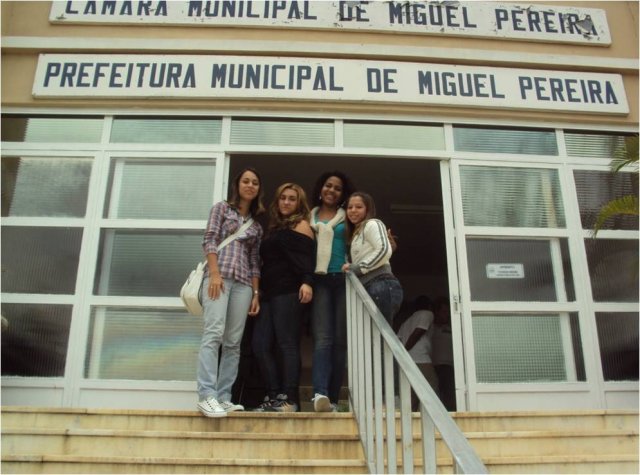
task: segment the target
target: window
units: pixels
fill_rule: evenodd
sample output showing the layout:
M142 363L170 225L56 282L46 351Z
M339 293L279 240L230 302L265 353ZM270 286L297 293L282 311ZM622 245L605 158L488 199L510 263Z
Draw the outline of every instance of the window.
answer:
M558 150L555 132L550 130L507 129L454 126L454 146L456 151L494 153L504 153L534 155L558 155Z

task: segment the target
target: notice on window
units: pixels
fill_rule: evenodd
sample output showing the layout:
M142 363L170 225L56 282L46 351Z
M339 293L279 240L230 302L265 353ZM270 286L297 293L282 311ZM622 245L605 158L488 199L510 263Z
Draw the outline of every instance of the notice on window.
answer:
M492 279L524 279L525 275L524 272L524 268L523 264L513 264L509 263L507 264L486 264L486 270L487 278Z

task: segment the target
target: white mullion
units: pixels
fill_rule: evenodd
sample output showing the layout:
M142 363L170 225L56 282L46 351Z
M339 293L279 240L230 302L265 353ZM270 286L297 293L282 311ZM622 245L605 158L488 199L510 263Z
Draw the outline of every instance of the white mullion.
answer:
M500 240L519 238L526 238L529 240L547 240L550 238L565 238L569 236L569 231L565 228L538 228L516 227L495 227L473 226L464 226L463 230L467 238L484 237L489 237L493 239Z
M344 139L344 120L340 119L336 119L333 123L334 123L334 153L345 150Z
M215 160L215 168L214 183L212 197L212 203L216 203L219 201L227 198L228 181L233 178L229 178L230 158L228 154L217 154L214 156ZM198 229L203 230L206 228L207 222L206 219L203 223L201 220Z
M226 151L231 143L231 137L232 117L228 115L222 116L221 129L220 146Z
M466 248L466 241L462 201L460 174L460 167L456 160L451 160L450 167L452 198L453 219L455 231L457 261L459 265L458 271L459 287L459 297L457 303L455 294L450 304L452 315L452 336L453 338L454 324L453 313L456 312L460 314L459 334L463 344L458 353L458 357L462 357L465 373L461 375L455 373L457 403L467 410L476 410L478 385L476 377L475 352L474 352L472 312L468 263ZM463 392L466 387L466 394Z
M464 348L465 336L462 323L463 315L460 302L459 273L460 264L457 258L457 239L455 225L455 214L453 210L451 177L450 170L451 162L440 161L440 167L445 237L447 260L447 266L451 320L451 324L454 358L455 391L457 396L458 391L465 393L467 388L466 367L464 356ZM458 411L466 411L467 403L466 397L456 398Z
M468 305L473 313L508 313L515 314L528 313L532 314L570 312L577 312L579 308L578 302L560 302L548 301L544 302L530 301L473 301Z
M573 173L574 167L568 165L563 168L560 178L569 233L569 245L570 259L574 281L575 297L579 307L578 317L580 338L583 349L592 348L592 351L583 351L583 357L585 368L585 376L593 395L601 407L606 407L606 401L604 395L603 377L601 365L601 358L593 300L592 289L585 244L585 232L582 228L577 190Z

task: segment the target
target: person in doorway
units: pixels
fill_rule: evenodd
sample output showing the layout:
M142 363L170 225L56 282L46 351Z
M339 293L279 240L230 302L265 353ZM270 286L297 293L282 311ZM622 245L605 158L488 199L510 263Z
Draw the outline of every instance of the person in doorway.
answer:
M439 382L439 396L448 411L456 411L454 367L452 342L451 319L449 299L441 298L436 300L434 307L434 314L435 318L434 329L432 337L432 360Z
M260 274L259 249L263 232L262 227L252 219L263 212L261 179L254 168L245 168L233 179L231 200L217 202L211 209L203 240L203 248L207 261L201 294L204 312L204 328L198 359L197 374L198 408L206 417L221 417L232 411L244 410L243 406L231 403L231 391L238 372L241 342L247 315L257 315L259 308L258 294ZM236 233L249 219L252 223L219 252L218 246L228 237Z
M316 412L336 411L346 365L346 296L345 281L342 267L346 260L346 235L344 206L348 197L353 191L353 184L345 174L339 171L330 171L322 174L317 180L312 193L314 207L311 211L311 226L316 236L317 248L314 282L314 297L311 316L311 326L313 341L312 380L314 396L312 400Z
M438 378L432 360L432 339L434 331L434 316L432 309L431 301L426 295L421 295L416 300L414 313L402 324L398 332L398 337L416 364L423 375L435 392L438 394L439 388ZM419 401L415 393L412 390L412 410L416 411L419 406Z
M260 248L262 263L261 295L262 303L260 313L254 327L252 345L267 391L264 401L256 410L261 411L297 412L299 397L300 349L300 333L303 305L309 303L313 296L313 273L315 262L315 248L314 235L309 222L309 209L305 193L301 187L294 183L286 183L277 188L273 201L269 207L269 220L267 232ZM279 351L282 361L282 370L280 372L275 350Z
M392 253L392 249L388 236L387 230L383 222L375 218L376 212L374 200L370 195L364 192L355 192L349 197L346 211L347 217L347 241L350 247L350 262L343 264L343 272L353 272L359 279L389 324L393 327L393 320L401 305L403 298L403 292L401 284L393 274L389 262Z

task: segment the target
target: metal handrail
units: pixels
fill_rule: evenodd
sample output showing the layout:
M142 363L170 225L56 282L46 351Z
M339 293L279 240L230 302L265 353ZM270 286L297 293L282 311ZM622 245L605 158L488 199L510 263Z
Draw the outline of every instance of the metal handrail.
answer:
M346 286L347 298L348 375L350 403L356 419L370 473L397 473L396 434L396 414L394 388L394 362L399 378L400 412L400 433L402 452L402 473L414 473L414 452L411 404L411 388L420 400L420 424L422 431L422 463L424 473L436 473L436 428L452 457L455 473L488 473L487 469L420 371L356 276L347 272Z

